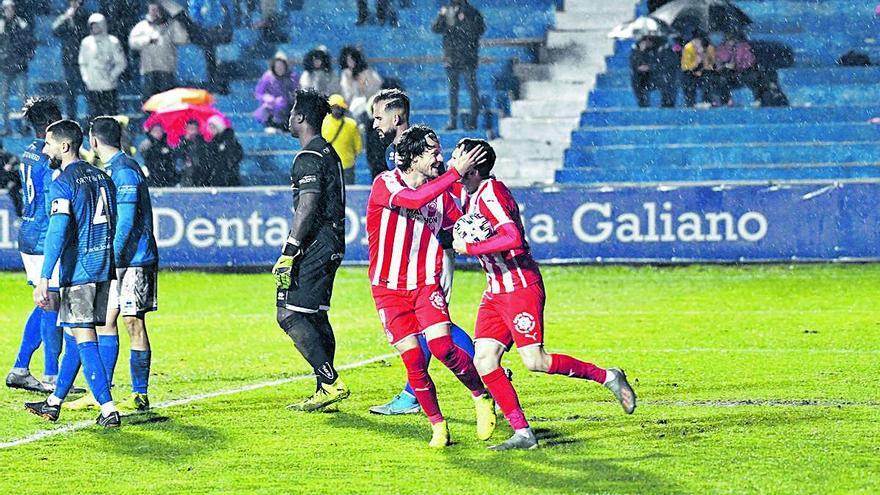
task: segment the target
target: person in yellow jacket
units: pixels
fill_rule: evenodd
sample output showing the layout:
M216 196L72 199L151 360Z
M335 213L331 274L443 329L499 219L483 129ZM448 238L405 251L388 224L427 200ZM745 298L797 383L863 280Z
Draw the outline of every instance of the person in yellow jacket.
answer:
M695 32L693 39L684 46L681 59L682 85L686 107L694 107L696 103L696 92L699 87L702 91L702 99L704 103L712 103L714 98L715 76L715 49L709 41L707 36L700 32Z
M321 135L334 149L340 158L343 169L343 178L346 185L355 184L355 172L354 165L357 157L363 150L363 146L360 131L355 120L344 115L348 106L343 96L339 94L334 94L329 97L328 101L331 107L331 113L326 116L322 124Z

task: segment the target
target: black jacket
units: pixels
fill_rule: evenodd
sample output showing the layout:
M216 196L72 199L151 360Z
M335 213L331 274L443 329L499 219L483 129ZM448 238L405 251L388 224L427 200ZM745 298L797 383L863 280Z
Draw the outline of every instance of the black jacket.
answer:
M234 132L230 127L214 137L208 145L208 152L210 172L207 186L228 187L240 185L240 163L243 158L243 151L242 147L235 137Z
M78 66L78 59L79 51L82 39L90 34L87 22L89 15L83 7L76 10L72 19L66 19L60 24L53 28L53 34L61 43L62 64L65 66Z
M442 13L438 15L433 24L432 31L439 33L443 36L444 60L447 66L459 68L472 68L477 66L479 58L479 41L486 29L483 18L479 11L468 3L464 2L459 7L458 13L453 18L452 24L449 23L448 16ZM452 5L445 8L452 9Z
M29 61L34 55L36 45L32 27L24 18L17 16L10 20L0 14L0 70L8 74L27 72Z
M668 78L677 73L678 69L679 61L678 57L668 44L657 44L645 50L640 50L637 43L633 48L630 55L630 64L633 74L636 75L638 66L647 64L650 68L648 74L652 77L661 77Z
M149 187L170 187L175 186L179 181L175 163L175 151L168 144L166 138L156 139L148 135L148 139L142 144L140 149L141 153L144 158L144 164L149 172L147 179Z
M181 138L177 150L177 158L183 162L180 185L190 187L204 187L209 185L210 175L210 168L208 156L209 145L199 133L192 139Z

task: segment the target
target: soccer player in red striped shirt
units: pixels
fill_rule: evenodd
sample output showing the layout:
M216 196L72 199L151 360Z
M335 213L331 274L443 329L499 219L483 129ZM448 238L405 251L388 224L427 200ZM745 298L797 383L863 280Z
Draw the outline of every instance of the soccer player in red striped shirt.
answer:
M537 448L537 440L526 419L513 387L500 365L502 356L515 344L526 367L532 371L591 380L603 385L615 395L626 413L631 414L636 406L636 396L623 371L616 368L604 369L563 354L549 354L544 349L544 325L543 314L545 295L541 274L527 243L518 207L509 189L490 174L495 161L495 152L484 140L463 139L453 152L453 161L475 149L485 149L488 154L487 159L463 175L462 182L468 194L464 208L467 214L480 213L490 222L494 235L483 241L467 243L456 237L452 245L458 253L476 256L487 275L487 286L478 310L475 333L476 352L474 362L484 382L514 430L514 435L502 444L490 447L494 450Z
M486 441L495 429L494 401L486 391L470 356L454 344L450 336L450 321L445 296L439 284L443 252L436 235L441 231L451 229L461 213L449 192L450 186L482 159L485 152L477 148L459 156L446 173L439 174L444 162L437 135L427 126L414 126L404 132L397 148L399 163L396 169L379 174L373 184L367 206L367 227L370 263L369 272L373 297L388 340L401 354L409 379L419 403L432 425L431 447L442 448L450 443L447 424L440 410L433 382L427 370L427 363L418 343L418 335L424 335L432 355L445 364L473 394L477 416L477 437Z

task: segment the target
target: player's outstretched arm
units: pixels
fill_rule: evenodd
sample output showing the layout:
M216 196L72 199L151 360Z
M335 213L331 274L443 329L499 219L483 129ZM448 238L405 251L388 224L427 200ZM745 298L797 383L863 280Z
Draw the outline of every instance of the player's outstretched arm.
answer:
M415 189L401 188L391 194L389 202L391 206L395 206L410 209L419 209L445 192L457 181L461 179L461 175L456 169L452 168L439 177L424 184Z
M513 222L509 222L502 225L497 229L496 234L486 240L468 244L458 240L454 242L453 246L459 254L466 254L476 256L506 251L522 246L523 242L522 237L519 230Z

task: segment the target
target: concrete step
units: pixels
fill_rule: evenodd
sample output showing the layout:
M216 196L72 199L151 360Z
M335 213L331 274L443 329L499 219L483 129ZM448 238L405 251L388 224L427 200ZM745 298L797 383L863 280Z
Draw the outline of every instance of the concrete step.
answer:
M558 81L581 81L589 83L594 82L597 76L605 72L604 64L596 63L594 64L560 65L538 64L517 64L514 68L514 73L520 82L553 80Z
M560 118L504 118L499 123L499 129L500 135L509 140L526 139L552 142L564 147L568 147L571 141L571 131L577 124L579 118L571 117L562 117Z
M633 13L636 6L641 0L617 0L613 1L603 0L566 0L563 12L568 13L576 12L589 15L608 12L616 12L624 10L629 10Z
M563 100L579 98L581 95L585 95L590 91L592 84L582 81L570 82L549 80L551 81L529 81L521 85L521 94L526 99L535 100L539 99L546 100Z
M607 33L611 28L634 18L634 8L617 12L598 14L589 14L581 12L558 13L556 16L556 21L554 25L554 30L565 31L595 30L603 29Z
M547 34L547 41L546 46L551 49L558 48L569 48L573 45L577 45L591 50L600 49L605 49L605 54L609 53L613 50L614 44L614 40L607 38L607 30L591 30L587 31L549 31Z
M494 142L493 146L498 156L549 160L558 159L564 152L567 146L563 143L556 141L543 141L528 139L499 139Z
M550 116L553 117L570 117L579 118L585 109L587 100L586 92L581 98L562 99L550 101L540 100L519 100L511 102L511 114L516 117L522 118L526 118L530 117L534 118Z
M548 184L554 181L559 160L522 160L515 158L499 157L496 161L493 171L498 178L503 181L509 186L531 186L537 184Z

